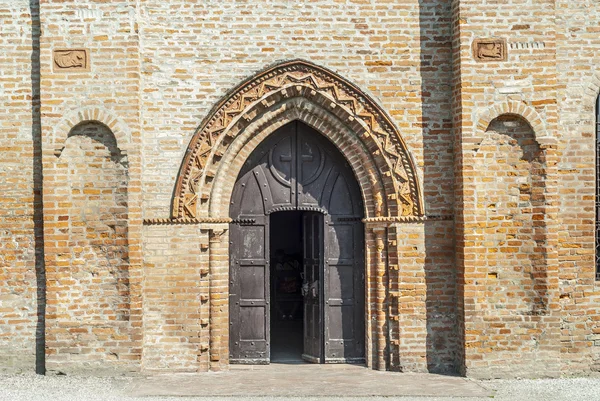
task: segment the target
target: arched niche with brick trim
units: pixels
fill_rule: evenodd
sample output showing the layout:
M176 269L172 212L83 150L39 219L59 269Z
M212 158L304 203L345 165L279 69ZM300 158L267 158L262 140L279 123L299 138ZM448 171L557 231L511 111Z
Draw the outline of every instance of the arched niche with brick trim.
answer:
M594 74L591 78L591 80L588 84L583 93L584 101L584 107L590 107L590 109L595 109L597 100L600 95L600 71Z
M469 254L464 270L465 288L461 296L468 297L469 307L465 308L464 331L482 329L480 335L493 338L500 326L505 333L514 333L528 330L528 336L541 340L528 343L518 342L515 336L506 335L502 341L491 341L498 358L517 361L509 368L515 372L531 370L538 363L552 364L557 358L557 349L549 342L540 339L560 337L560 328L551 323L560 309L560 297L558 263L558 244L557 145L555 139L550 137L540 116L533 110L514 101L491 109L477 121L476 142L468 156L469 168L464 186L469 195L463 200L465 253ZM465 348L467 369L473 369L477 362L471 362L471 350Z
M478 138L483 140L483 136L492 122L499 117L509 115L526 122L532 129L534 137L541 147L555 145L556 141L547 130L545 122L541 115L533 108L522 102L512 101L506 101L492 106L484 111L477 120L477 124L476 129Z
M506 313L510 315L509 320L517 316L529 316L547 313L549 300L546 256L548 244L546 221L547 192L546 187L547 165L546 154L536 139L534 131L528 121L514 114L503 114L491 120L473 158L473 185L476 208L474 212L479 223L473 230L476 237L474 247L481 247L482 252L479 256L479 266L486 269L492 280L488 280L486 291L489 295L477 302L488 306L484 309L494 317L498 307L510 306Z
M222 205L231 191L231 186L244 158L260 142L257 138L265 138L278 127L290 121L300 120L316 129L334 143L349 162L359 181L365 202L367 217L394 216L421 216L423 212L421 193L413 159L393 122L376 102L350 82L331 71L303 60L294 60L275 65L246 80L218 103L193 136L182 164L175 188L172 207L172 218L196 218L200 216L225 217Z
M116 369L129 363L124 355L130 351L122 345L129 340L131 311L129 225L129 167L126 155L119 147L117 139L110 127L94 119L75 123L61 143L60 152L51 157L52 165L45 177L44 188L45 194L44 205L45 225L44 229L47 294L46 338L48 350L47 363L48 370L63 369L59 355L71 352L69 368L78 371L97 368ZM65 331L64 327L77 328Z
M73 110L66 114L55 127L53 131L52 142L55 155L59 155L64 147L67 139L72 132L74 127L84 122L97 122L109 128L114 136L119 149L124 155L128 152L131 138L131 134L126 124L110 111L100 107L94 106Z

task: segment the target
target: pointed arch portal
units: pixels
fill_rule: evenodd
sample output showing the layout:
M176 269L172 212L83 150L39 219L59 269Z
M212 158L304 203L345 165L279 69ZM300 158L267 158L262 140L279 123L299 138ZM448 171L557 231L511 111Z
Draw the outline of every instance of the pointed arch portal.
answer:
M270 67L240 84L215 106L192 137L182 163L174 191L171 213L171 221L210 224L209 256L210 320L209 351L211 369L220 370L230 362L264 362L269 361L269 314L295 317L296 311L275 308L269 292L277 292L278 277L269 266L276 255L268 251L273 238L269 237L269 228L276 237L288 237L287 226L298 232L296 260L303 268L302 309L304 317L303 357L314 362L364 362L385 371L389 353L386 300L388 263L396 271L395 256L387 257L389 221L423 221L423 204L414 162L397 128L377 103L353 84L331 71L303 60L293 60ZM288 151L274 156L286 144L277 142L294 126L295 139L288 138ZM303 155L302 138L306 139L316 153Z
M229 176L236 176L244 162L232 163L238 152L260 132L272 132L278 127L292 120L300 120L315 128L331 140L348 160L359 181L366 206L366 217L397 216L423 216L423 211L420 187L418 183L413 160L399 132L390 119L377 103L351 83L333 72L303 60L294 60L278 64L259 73L239 85L215 107L194 135L187 149L175 188L172 207L172 219L194 219L199 216L224 217L226 210L219 207L231 192L232 187L215 179L221 169ZM215 197L220 200L217 206L211 205Z

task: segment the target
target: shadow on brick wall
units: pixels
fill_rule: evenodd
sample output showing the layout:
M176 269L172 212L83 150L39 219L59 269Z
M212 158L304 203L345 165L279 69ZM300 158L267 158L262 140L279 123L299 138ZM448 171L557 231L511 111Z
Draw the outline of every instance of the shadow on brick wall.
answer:
M458 370L458 339L456 305L456 281L454 223L451 217L454 209L454 175L452 111L452 33L451 2L444 0L419 0L420 59L421 96L422 118L421 124L423 143L423 193L426 216L447 216L441 221L427 221L424 228L425 240L425 262L427 334L426 343L427 367L430 372L446 374L455 374Z
M40 66L40 39L41 33L39 0L30 0L29 4L30 8L32 31L31 73L32 91L31 103L32 117L33 168L34 198L34 217L35 255L35 264L37 288L37 313L35 353L36 357L36 373L45 375L45 320L46 298L46 286L44 256L43 209L43 184L41 131Z

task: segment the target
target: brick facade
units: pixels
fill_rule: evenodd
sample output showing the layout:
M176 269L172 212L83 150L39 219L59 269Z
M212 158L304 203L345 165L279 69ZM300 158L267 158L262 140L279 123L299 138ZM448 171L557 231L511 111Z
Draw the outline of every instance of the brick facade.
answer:
M531 377L585 374L600 370L600 291L594 278L595 158L595 104L600 88L600 10L594 0L505 1L494 5L480 0L348 1L186 1L182 0L44 1L0 0L1 91L6 102L0 113L0 237L0 371L29 370L72 373L159 372L199 372L228 369L229 313L229 201L235 178L247 157L268 135L287 122L299 120L314 127L335 144L354 170L365 204L367 366L409 372L456 372L473 377Z

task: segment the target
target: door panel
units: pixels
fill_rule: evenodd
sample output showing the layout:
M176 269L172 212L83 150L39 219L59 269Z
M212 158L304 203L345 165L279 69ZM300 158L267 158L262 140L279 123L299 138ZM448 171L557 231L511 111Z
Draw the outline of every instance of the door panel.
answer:
M328 285L328 294L331 299L354 299L354 266L350 263L345 264L337 263L335 259L330 259L328 265L329 266L328 271L329 280Z
M245 225L242 230L244 234L241 238L242 243L241 246L240 258L245 259L264 259L266 255L266 248L267 244L263 241L266 236L266 225Z
M263 320L265 311L263 306L259 306L261 307L241 308L240 317L241 322L240 331L240 339L243 343L242 347L247 346L249 341L260 341L266 337L266 331L264 325L258 324L254 324L258 321ZM246 347L246 352L249 352L251 348L254 348L252 343L250 347Z
M238 187L233 195L235 207L237 205L238 211L236 217L241 215L258 216L262 216L265 214L265 210L262 193L258 179L255 174L249 173L242 180L239 187Z
M354 246L362 243L363 234L361 221L352 221L352 219L341 219L328 216L325 226L325 285L326 289L324 311L324 363L347 362L364 362L364 283L363 264L364 256L361 246Z
M230 321L230 359L232 363L268 363L270 358L269 345L269 310L268 306L269 294L269 265L268 261L269 249L268 216L242 216L246 218L230 225L230 236L232 243L237 245L232 249L230 257L230 292L229 299Z
M240 287L241 300L250 300L265 299L264 276L264 266L257 260L257 264L251 264L251 261L247 260L243 260L239 263L242 263L239 272L238 278L243 285Z
M303 125L299 125L297 140L298 156L297 154L298 174L297 181L298 207L308 208L315 207L323 208L323 196L326 192L326 186L327 180L333 169L336 161L332 156L336 152L330 152L332 145L326 141L323 137L311 128Z
M233 245L230 250L230 286L229 290L230 336L230 359L232 363L269 363L269 314L268 309L269 289L268 285L269 273L268 259L269 253L269 235L268 218L265 213L265 205L263 191L260 185L260 165L242 174L234 189L231 207L236 220L230 226L230 238Z
M296 127L292 124L282 127L278 132L278 134L271 138L269 142L265 144L270 148L264 152L267 156L261 160L265 167L263 170L264 174L263 187L266 187L272 200L271 205L267 205L267 209L272 209L284 207L295 207L296 203L296 178L297 172L296 153Z
M331 203L334 207L330 209L332 215L353 215L355 210L353 199L348 187L345 177L341 174L339 174L331 191Z
M327 245L329 246L328 253L329 257L337 264L341 260L346 260L350 263L352 263L354 256L354 242L350 240L354 239L354 232L355 228L354 224L348 223L340 223L334 224L330 221L328 232L330 234L331 238Z
M304 295L304 350L302 358L310 362L322 362L322 305L323 301L322 280L322 262L323 258L322 245L323 215L319 213L314 213L308 212L303 215L303 241Z

